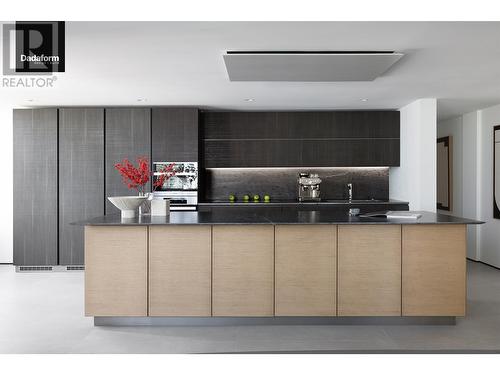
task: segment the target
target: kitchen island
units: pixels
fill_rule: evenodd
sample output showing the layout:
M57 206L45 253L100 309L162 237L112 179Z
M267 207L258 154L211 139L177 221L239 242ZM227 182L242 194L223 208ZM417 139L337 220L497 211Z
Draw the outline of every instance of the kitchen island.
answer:
M232 317L246 318L311 317L392 317L403 322L410 317L453 317L466 315L466 224L481 224L473 220L425 212L417 220L350 217L344 211L260 210L252 213L230 209L200 212L173 212L167 217L144 216L133 219L122 219L118 216L103 216L77 223L85 226L85 315L95 317L96 324L126 323L126 318L135 324L152 324L158 317Z

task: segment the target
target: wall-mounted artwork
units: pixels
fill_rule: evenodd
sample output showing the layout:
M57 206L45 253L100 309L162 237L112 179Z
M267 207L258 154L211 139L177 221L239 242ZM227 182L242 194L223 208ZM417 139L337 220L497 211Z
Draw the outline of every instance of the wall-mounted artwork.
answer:
M493 217L499 219L500 219L500 125L494 126L493 141L493 177Z
M452 136L447 136L437 139L437 196L436 194L437 201L437 209L441 210L452 211Z

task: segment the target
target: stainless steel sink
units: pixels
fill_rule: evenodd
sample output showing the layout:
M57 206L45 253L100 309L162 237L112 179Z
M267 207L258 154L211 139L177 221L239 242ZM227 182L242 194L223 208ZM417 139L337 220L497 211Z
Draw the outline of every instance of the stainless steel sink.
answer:
M383 200L377 200L373 199L371 200L350 200L352 201L346 200L323 200L320 202L333 203L345 204L348 203L357 204L376 203L386 203L389 201Z

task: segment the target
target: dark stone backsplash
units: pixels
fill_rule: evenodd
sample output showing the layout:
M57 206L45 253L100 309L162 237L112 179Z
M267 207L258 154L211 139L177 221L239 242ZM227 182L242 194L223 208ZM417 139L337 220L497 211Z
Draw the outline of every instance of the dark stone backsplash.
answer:
M283 200L297 200L297 179L299 172L317 173L322 180L321 187L321 199L347 199L347 183L353 183L353 199L368 199L389 200L389 167L357 167L355 168L221 168L209 168L204 171L204 194L203 201L227 201L230 193L235 194L237 199L241 201L244 194L259 194L262 198L264 194L270 194L272 201Z

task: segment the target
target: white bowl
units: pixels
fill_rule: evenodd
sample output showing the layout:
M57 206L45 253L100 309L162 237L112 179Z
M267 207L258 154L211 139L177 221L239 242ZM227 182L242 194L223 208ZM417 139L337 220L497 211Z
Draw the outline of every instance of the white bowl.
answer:
M108 200L112 203L119 209L121 210L121 218L135 218L137 209L143 204L147 197L141 196L119 196L117 197L108 197Z

